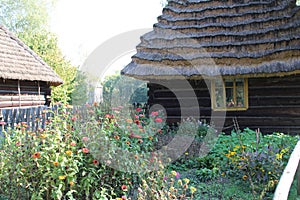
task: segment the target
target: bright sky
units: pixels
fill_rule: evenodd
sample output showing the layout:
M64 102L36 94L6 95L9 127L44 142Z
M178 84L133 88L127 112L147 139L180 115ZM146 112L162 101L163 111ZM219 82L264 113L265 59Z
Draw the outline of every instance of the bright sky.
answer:
M107 40L119 34L136 29L148 28L152 28L153 24L157 22L157 18L162 12L161 0L58 0L57 6L52 16L52 24L51 22L52 31L58 35L59 39L59 44L63 52L68 59L77 66L80 66L88 55L97 47Z

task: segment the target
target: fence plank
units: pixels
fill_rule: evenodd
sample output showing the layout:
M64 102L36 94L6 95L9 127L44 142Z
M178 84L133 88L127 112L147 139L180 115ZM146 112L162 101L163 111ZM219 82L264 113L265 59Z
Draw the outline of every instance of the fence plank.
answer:
M300 152L300 142L299 140L293 151L291 155L287 165L281 177L276 189L273 200L287 200L288 198L289 193L291 185L292 185L296 172L299 166Z
M300 197L300 160L298 166L297 180L297 195L299 195Z

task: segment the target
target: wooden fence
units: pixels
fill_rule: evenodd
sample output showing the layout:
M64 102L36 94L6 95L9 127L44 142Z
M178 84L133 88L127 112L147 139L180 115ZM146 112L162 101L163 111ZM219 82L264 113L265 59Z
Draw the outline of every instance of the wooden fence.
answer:
M49 117L53 116L53 113L58 110L58 106L46 107L48 106L39 106L37 107L17 108L13 108L1 109L0 112L0 137L2 136L3 138L3 130L9 128L9 127L13 128L18 124L22 122L25 122L32 131L36 130L39 128L44 128L46 124L47 119L49 119ZM55 111L53 112L45 112L46 110L50 110Z
M289 195L290 189L294 180L297 180L297 195L300 196L300 166L299 162L300 156L300 140L299 140L292 153L289 160L287 165L281 177L276 189L273 200L287 200Z

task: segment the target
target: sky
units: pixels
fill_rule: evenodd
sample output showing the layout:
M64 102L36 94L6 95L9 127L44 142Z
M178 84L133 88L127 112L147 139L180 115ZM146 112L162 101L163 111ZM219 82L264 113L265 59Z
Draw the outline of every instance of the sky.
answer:
M153 24L157 22L157 18L162 12L161 0L58 0L57 5L51 16L51 30L58 35L59 45L67 59L69 59L73 65L80 66L94 49L101 44L115 36L125 32L137 29L152 28ZM113 61L119 65L126 65L131 58L127 56L129 58L121 58L118 60Z

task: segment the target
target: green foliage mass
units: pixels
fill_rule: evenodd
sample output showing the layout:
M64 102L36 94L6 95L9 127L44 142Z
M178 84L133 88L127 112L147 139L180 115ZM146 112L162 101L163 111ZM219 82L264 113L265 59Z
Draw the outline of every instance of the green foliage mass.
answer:
M106 77L102 84L103 86L103 103L109 107L113 106L112 103L114 104L116 103L121 103L118 105L123 105L123 103L131 103L129 104L138 103L143 104L147 102L148 99L147 94L147 86L145 82L131 78L123 76L119 74L115 74ZM120 102L115 101L120 100Z

